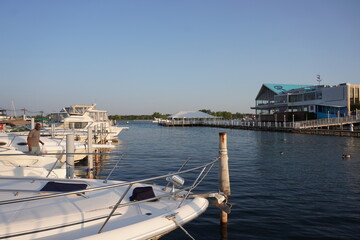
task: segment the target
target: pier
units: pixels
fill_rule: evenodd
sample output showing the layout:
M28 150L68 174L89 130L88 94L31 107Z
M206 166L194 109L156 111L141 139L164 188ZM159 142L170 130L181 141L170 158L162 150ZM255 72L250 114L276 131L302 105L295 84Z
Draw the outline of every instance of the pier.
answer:
M260 131L272 131L296 133L337 136L354 137L360 137L360 131L359 127L360 123L360 111L356 111L356 115L333 118L302 121L294 121L288 122L284 121L272 122L264 122L253 120L239 120L199 119L165 120L159 122L159 125L163 126L172 127L213 127L233 129L251 130Z

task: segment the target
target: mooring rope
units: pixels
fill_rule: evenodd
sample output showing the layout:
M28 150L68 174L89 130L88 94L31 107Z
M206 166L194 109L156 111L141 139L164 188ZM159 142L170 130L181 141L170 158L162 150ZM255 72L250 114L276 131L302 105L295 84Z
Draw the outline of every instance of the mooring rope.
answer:
M169 216L165 217L169 220L172 220L176 225L178 227L188 236L193 240L195 240L195 238L191 236L189 232L187 232L185 228L179 224L177 220L175 218L176 213L174 214L173 214Z

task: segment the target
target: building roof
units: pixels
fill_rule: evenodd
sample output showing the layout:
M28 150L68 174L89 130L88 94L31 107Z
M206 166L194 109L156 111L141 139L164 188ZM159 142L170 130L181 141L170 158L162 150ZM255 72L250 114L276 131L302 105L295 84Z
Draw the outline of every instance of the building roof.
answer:
M215 118L219 118L212 115L199 111L181 111L179 112L168 117L168 118L172 119L179 118L183 119L184 118L189 119L193 118L194 119L204 119Z
M289 84L269 84L265 83L267 84L262 84L265 86L276 93L279 94L296 89L308 87L314 86L312 85L307 85Z
M301 88L310 87L314 85L307 85L287 84L270 84L266 83L264 84L263 84L259 91L258 96L257 94L256 100L269 100L269 99L274 97L274 95L278 95L292 90Z

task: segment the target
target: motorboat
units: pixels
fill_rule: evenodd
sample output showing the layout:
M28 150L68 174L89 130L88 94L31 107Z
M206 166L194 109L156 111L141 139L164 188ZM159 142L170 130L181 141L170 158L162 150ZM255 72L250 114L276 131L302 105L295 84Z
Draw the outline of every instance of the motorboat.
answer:
M98 179L67 179L35 178L22 178L0 177L0 239L25 239L113 239L156 239L179 227L183 229L183 225L201 215L207 208L209 203L207 199L194 194L195 190L218 160L217 159L200 166L188 169L184 168L176 172L150 178L128 182ZM193 180L183 179L189 174L194 174Z
M65 151L66 153L66 141L65 136L58 138L54 138L47 136L41 136L41 141L45 143L41 148L41 153L50 155L54 156L62 162L65 162L66 158ZM27 138L27 134L21 133L0 133L0 146L9 147L13 149L24 153L28 153ZM79 161L86 157L88 150L88 144L84 142L76 141L74 143L74 160ZM116 146L109 144L92 144L92 148L97 151L104 150L109 150L114 148Z
M96 104L91 105L73 105L69 107L64 107L60 112L56 113L51 113L51 127L45 128L48 134L59 136L63 136L70 133L75 134L78 141L82 141L86 138L88 129L90 128L94 131L94 135L96 139L96 142L109 142L118 140L118 136L122 130L127 130L129 127L124 127L116 126L115 122L111 121L108 117L107 110L100 110L96 109Z
M21 151L16 150L12 147L8 147L0 146L0 176L6 176L25 177L34 176L41 177L62 178L66 178L66 164L60 161L55 157L39 155L32 154L28 154Z

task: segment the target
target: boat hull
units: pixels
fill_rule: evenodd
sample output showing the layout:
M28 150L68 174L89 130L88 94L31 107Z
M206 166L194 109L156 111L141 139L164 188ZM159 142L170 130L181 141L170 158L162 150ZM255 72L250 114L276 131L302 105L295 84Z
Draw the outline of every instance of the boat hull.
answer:
M208 201L203 198L186 199L181 205L182 199L167 196L153 202L145 202L134 205L130 202L131 191L126 194L120 207L116 209L113 215L105 226L100 234L98 233L116 203L126 191L127 187L122 186L112 189L86 193L86 198L82 195L72 195L46 199L8 204L0 207L0 238L23 239L138 239L147 239L160 236L177 228L177 224L183 225L197 217L207 209ZM15 198L24 198L46 194L36 192L44 186L49 180L41 180L16 183L11 180L2 181L0 188L2 201L14 199L12 192L6 193L1 190L10 186L28 190L18 194ZM120 182L111 182L106 184L99 180L82 179L78 183L85 183L89 188L100 187ZM152 186L156 196L161 196L165 193L160 186ZM135 187L150 186L137 183Z

